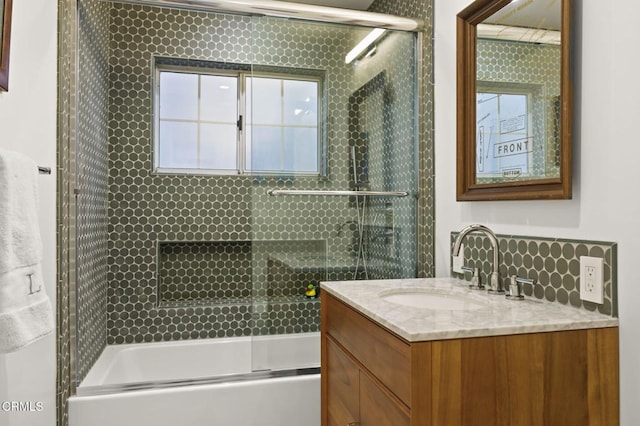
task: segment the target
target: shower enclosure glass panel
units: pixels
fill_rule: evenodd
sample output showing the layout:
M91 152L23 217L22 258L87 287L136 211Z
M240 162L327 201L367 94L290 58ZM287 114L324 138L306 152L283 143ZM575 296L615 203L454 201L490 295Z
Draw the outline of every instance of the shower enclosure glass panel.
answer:
M415 33L388 31L351 63L344 61L347 54L371 32L370 28L263 17L254 17L252 21L253 80L247 87L250 108L246 111L247 151L247 170L253 170L251 211L253 282L253 336L319 332L320 281L416 277L416 198L417 188ZM264 370L265 346L253 344L253 370ZM375 191L384 194L377 196L353 195L325 195L326 191ZM394 190L409 193L404 198L385 194ZM306 190L308 195L276 190ZM300 368L298 364L281 368Z
M277 360L265 337L319 332L319 301L322 296L321 281L416 277L417 115L415 33L388 30L349 64L344 58L372 29L363 27L115 2L79 1L77 168L77 259L75 359L77 383L82 382L108 345L166 342L181 340L237 338L246 352L233 357L250 365L224 375L247 374L257 370L303 368L311 365ZM168 104L166 109L157 108L161 71L190 89L167 95L196 100L186 105ZM154 138L160 133L168 136L167 151L159 150ZM308 195L281 195L301 189ZM198 71L193 78L179 73L186 72Z

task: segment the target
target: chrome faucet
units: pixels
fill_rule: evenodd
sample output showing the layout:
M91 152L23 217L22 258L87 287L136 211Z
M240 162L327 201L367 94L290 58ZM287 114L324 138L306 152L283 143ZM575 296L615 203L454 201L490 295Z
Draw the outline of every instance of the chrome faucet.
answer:
M488 292L494 294L503 294L505 293L499 274L499 244L494 232L486 226L479 224L472 224L462 229L455 240L452 250L452 256L458 256L461 248L462 241L467 234L474 232L483 232L490 240L493 252L493 271L490 276L490 282L488 286Z

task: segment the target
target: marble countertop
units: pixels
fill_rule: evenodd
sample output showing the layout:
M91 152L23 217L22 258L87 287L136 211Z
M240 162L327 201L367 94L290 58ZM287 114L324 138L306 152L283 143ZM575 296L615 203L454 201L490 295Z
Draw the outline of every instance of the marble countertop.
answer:
M452 278L418 278L414 279L376 280L330 282L321 282L322 289L410 342L515 334L597 328L619 326L616 318L574 307L531 298L520 301L507 300L504 295L490 295L486 291L468 290L468 282ZM379 297L380 293L422 291L426 290L441 294L452 294L459 298L469 299L478 308L473 310L434 310L397 304Z

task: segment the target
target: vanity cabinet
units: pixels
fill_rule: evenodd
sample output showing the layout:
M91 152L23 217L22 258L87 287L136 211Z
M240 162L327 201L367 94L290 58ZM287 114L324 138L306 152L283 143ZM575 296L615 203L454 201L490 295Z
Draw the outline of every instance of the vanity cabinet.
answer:
M327 384L329 393L332 397L328 402L327 412L328 418L325 424L332 425L340 425L367 424L374 425L385 424L397 426L410 426L409 411L405 405L398 403L385 387L380 385L366 370L359 367L348 354L330 339L327 343L327 363L329 367L328 374L331 379Z
M322 426L329 426L424 426L513 425L614 426L619 424L618 327L414 342L408 342L325 291L322 297Z

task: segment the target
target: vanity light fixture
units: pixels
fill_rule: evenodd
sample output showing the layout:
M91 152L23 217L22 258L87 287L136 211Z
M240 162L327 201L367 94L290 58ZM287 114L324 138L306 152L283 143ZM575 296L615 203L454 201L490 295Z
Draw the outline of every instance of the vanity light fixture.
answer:
M349 64L362 55L368 48L382 37L386 30L381 28L375 28L350 51L345 57L345 63Z

